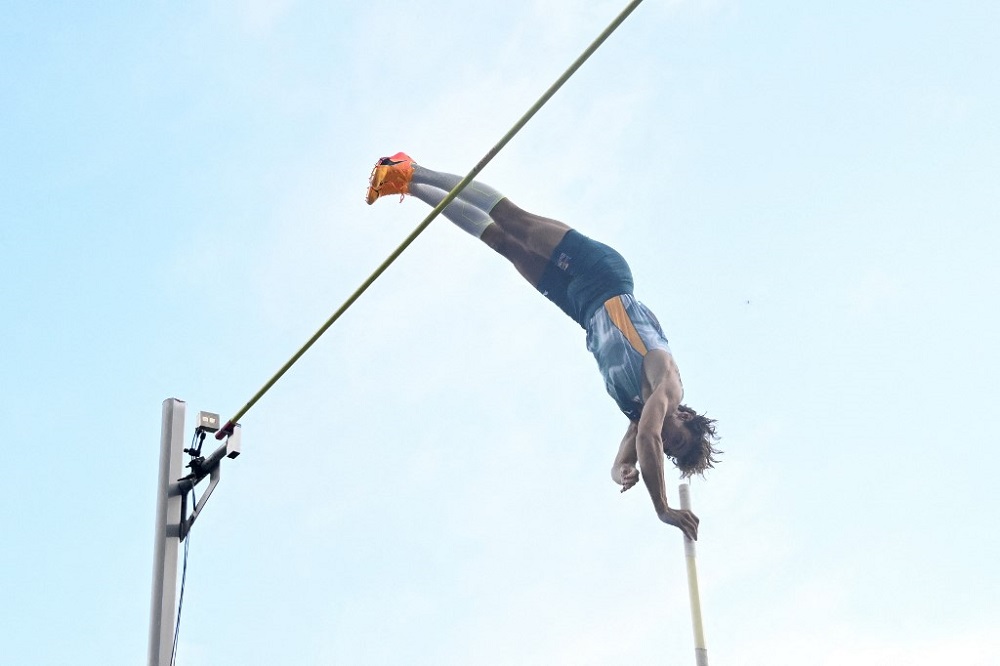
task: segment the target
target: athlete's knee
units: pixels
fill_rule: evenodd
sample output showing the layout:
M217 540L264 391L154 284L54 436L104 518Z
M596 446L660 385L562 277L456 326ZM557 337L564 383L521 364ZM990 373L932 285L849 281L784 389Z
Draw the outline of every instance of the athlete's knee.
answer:
M496 252L507 257L511 249L511 244L513 240L498 224L494 223L485 228L480 238L486 245Z
M491 210L489 214L498 224L505 225L513 223L526 224L531 219L531 214L525 211L512 202L509 198L503 197Z

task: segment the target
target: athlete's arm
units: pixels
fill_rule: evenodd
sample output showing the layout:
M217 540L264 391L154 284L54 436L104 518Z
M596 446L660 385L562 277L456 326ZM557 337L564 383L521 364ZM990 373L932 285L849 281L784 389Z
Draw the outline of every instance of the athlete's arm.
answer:
M637 484L639 477L639 473L635 466L638 460L636 449L636 438L638 430L638 423L630 421L629 426L621 442L611 470L611 475L614 482L622 486L621 492L624 492Z
M643 407L638 424L635 443L638 462L642 472L642 477L658 516L664 514L669 508L667 503L663 465L663 448L661 427L669 406L669 401L665 387L661 384L653 388Z
M662 428L670 403L665 383L662 382L653 388L643 407L638 426L636 441L637 457L643 480L649 493L658 517L665 523L678 527L690 539L697 540L698 520L695 515L688 511L671 509L667 502L663 464L663 453Z

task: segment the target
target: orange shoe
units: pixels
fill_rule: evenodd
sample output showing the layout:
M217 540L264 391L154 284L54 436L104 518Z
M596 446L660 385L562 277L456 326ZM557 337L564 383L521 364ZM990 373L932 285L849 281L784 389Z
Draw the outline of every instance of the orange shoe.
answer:
M412 177L414 163L410 157L404 153L400 152L390 157L383 157L376 162L370 177L366 200L370 206L382 195L399 194L401 202L404 195L408 193L410 181Z

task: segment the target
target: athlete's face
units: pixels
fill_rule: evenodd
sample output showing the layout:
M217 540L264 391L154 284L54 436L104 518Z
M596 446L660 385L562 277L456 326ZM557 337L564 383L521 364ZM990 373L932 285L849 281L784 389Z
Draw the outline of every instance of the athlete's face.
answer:
M686 422L693 416L689 412L678 410L669 415L664 422L662 433L665 454L675 459L680 459L686 454L694 444L694 438L686 426Z

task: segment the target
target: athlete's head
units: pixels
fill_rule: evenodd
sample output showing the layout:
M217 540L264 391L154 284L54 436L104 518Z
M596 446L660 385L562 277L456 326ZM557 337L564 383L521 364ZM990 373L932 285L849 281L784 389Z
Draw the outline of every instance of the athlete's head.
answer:
M717 439L715 426L716 421L698 413L685 405L680 405L675 413L666 419L663 429L663 446L665 455L671 458L680 472L683 479L697 474L702 475L720 461L715 457L723 453L712 446Z

